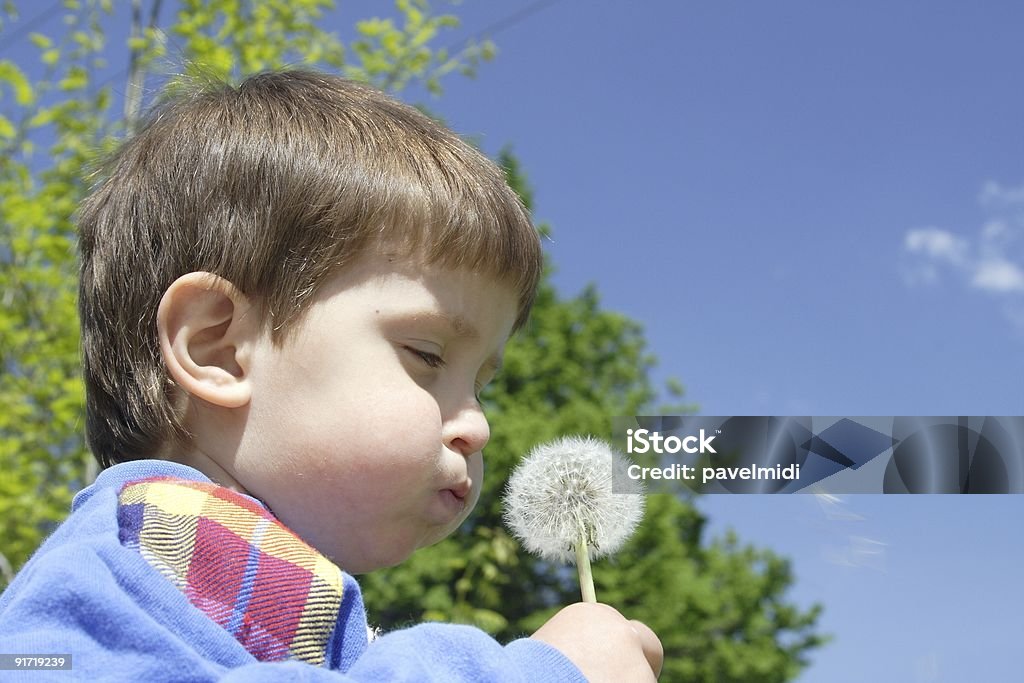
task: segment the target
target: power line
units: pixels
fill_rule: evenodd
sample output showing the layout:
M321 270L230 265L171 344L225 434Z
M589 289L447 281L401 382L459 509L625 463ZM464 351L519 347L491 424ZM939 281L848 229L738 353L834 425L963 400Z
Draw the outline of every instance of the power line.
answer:
M473 34L470 38L461 41L461 49L465 49L470 42L495 35L524 21L561 1L562 0L538 0L503 18L496 21ZM455 48L457 44L451 44L446 49L450 52Z
M0 54L4 53L12 47L17 42L23 38L39 26L46 22L61 10L63 5L63 0L56 0L51 6L33 18L13 32L9 40L5 41L3 45L0 45Z

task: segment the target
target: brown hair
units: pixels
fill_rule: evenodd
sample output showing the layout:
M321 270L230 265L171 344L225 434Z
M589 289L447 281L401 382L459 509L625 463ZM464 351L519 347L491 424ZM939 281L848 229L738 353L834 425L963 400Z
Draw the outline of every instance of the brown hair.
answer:
M234 88L223 84L185 89L153 111L142 126L106 164L102 180L81 206L79 217L81 261L80 308L86 392L88 444L102 465L153 455L166 443L187 443L188 436L175 409L177 389L166 373L157 339L156 312L163 292L185 272L208 271L227 279L247 295L259 298L274 341L281 344L302 316L325 279L366 250L385 243L396 244L428 263L490 274L519 291L519 328L528 316L542 268L539 239L527 213L500 170L483 155L419 111L362 84L310 71L287 71L252 76Z

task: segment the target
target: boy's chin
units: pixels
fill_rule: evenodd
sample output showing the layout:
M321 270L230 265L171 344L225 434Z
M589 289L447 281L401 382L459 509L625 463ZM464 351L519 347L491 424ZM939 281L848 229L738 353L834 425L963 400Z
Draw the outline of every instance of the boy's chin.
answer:
M342 563L336 563L346 572L353 575L360 575L401 565L411 557L414 551L405 554L401 557L385 558L378 558L362 562L358 562L348 566Z
M408 560L418 548L408 548L404 549L394 549L394 551L357 558L331 558L338 566L346 572L353 575L360 575L397 566ZM427 544L433 545L437 541Z
M408 560L418 551L437 544L450 536L453 530L435 538L427 541L415 548L406 552L396 553L381 557L365 558L361 561L352 563L348 565L343 562L335 562L346 572L353 575L367 574L374 571L391 568L402 564Z
M357 543L350 545L336 544L332 549L313 544L321 553L344 571L352 575L363 574L400 565L405 562L417 551L437 544L449 537L458 530L473 509L468 505L466 510L449 524L443 527L435 526L422 530L418 537L399 534L388 544L370 544L370 548L362 547Z
M354 556L350 554L343 554L336 556L327 555L329 559L345 572L352 575L359 575L399 565L411 556L413 549L406 552L388 552L382 553L378 552L368 555Z

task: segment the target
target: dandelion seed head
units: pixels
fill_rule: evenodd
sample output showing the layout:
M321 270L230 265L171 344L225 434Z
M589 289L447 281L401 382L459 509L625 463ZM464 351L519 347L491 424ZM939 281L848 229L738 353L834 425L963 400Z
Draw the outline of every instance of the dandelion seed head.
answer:
M626 476L628 461L606 443L592 437L570 436L539 445L528 454L512 474L507 485L504 501L504 519L514 534L529 551L547 560L565 563L575 560L574 549L582 529L587 537L591 558L614 554L629 537L643 516L644 499L639 484ZM619 483L628 482L635 491L627 493L613 492L613 479Z

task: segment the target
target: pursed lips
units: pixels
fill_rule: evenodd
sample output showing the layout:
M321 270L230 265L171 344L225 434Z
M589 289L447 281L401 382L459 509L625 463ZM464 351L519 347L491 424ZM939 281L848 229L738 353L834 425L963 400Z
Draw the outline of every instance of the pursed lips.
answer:
M464 501L468 496L472 490L472 479L466 478L453 486L449 486L446 490L451 491L454 496L459 499Z

